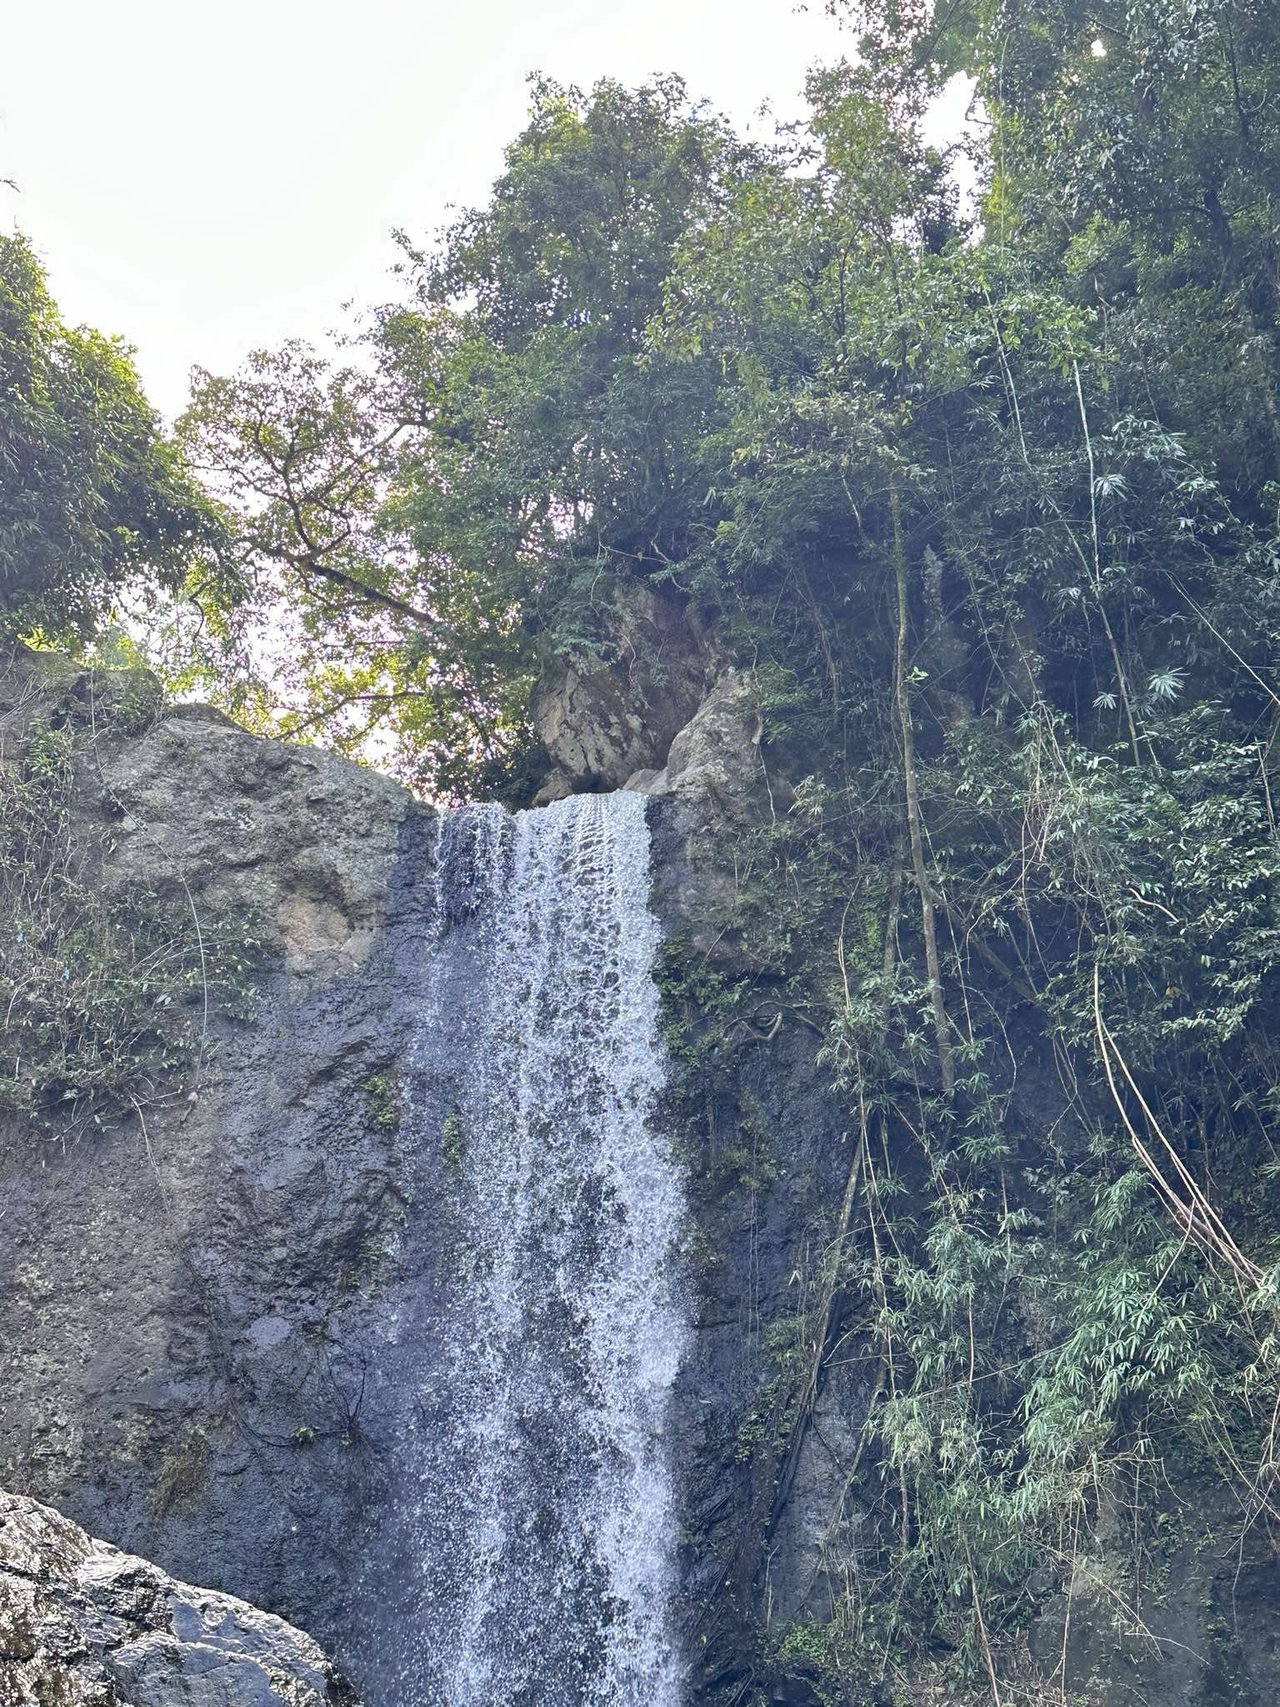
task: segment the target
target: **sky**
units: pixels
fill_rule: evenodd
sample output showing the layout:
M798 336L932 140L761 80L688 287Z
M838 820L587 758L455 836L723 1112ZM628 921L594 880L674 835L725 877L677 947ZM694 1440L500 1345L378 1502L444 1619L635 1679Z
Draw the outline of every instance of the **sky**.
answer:
M122 336L134 346L147 395L168 415L182 409L191 364L228 372L250 351L295 336L317 339L340 321L343 301L374 302L387 296L392 227L425 237L456 207L482 201L527 110L527 74L536 70L585 87L604 74L628 82L673 69L746 131L763 101L782 119L800 114L806 67L850 50L819 0L802 12L788 0L543 0L474 0L469 7L410 0L365 0L360 4L289 0L49 0L7 10L0 74L0 175L19 187L0 191L0 230L18 227L34 240L65 318Z

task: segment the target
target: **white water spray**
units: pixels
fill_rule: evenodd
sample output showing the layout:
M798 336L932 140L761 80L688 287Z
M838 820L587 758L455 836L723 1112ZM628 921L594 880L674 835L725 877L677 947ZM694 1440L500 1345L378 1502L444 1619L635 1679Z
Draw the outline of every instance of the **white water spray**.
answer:
M422 1019L454 1064L447 1112L438 1093L424 1101L422 1142L444 1142L460 1206L462 1270L433 1326L444 1343L418 1437L421 1461L414 1502L424 1544L423 1626L401 1673L405 1707L678 1707L681 1671L670 1628L675 1571L673 1493L667 1434L669 1398L688 1331L673 1273L684 1211L679 1173L652 1122L665 1071L653 970L660 933L649 908L649 839L642 797L625 793L577 797L513 817L496 807L463 808L448 820L439 845L436 968L453 967Z

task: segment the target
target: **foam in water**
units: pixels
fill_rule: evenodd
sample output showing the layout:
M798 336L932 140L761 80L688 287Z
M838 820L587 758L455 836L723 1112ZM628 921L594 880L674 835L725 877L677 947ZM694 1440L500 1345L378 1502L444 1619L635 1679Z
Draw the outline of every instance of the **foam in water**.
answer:
M422 1405L413 1516L421 1537L422 1615L400 1671L404 1707L678 1707L683 1691L670 1627L674 1577L673 1488L665 1433L670 1392L688 1332L674 1275L683 1211L680 1176L652 1121L665 1070L653 969L659 930L649 908L649 841L642 797L625 793L577 797L513 817L497 807L464 807L446 822L438 850L436 972L454 962L423 1010L424 1061L441 1059L440 1037L450 1039L452 1162L463 1230L459 1274L432 1330L443 1343Z

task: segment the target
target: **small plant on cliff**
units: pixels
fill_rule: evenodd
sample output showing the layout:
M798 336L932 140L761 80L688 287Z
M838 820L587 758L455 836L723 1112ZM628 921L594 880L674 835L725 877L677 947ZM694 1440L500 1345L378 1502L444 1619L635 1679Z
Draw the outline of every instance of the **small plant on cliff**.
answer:
M209 1462L209 1436L203 1427L195 1426L163 1455L158 1466L152 1494L153 1508L157 1516L164 1517L174 1510L196 1502L204 1488L208 1476Z
M380 1132L393 1132L399 1129L403 1118L403 1093L398 1074L391 1070L372 1073L363 1081L362 1088L367 1100L371 1124Z
M466 1130L461 1115L456 1111L449 1111L442 1123L440 1140L441 1152L446 1169L454 1176L460 1176L464 1170L466 1154Z

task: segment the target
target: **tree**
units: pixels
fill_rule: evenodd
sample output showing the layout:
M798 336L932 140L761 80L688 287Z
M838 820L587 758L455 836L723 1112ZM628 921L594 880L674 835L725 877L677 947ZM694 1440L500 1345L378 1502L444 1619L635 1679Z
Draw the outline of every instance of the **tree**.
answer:
M106 620L118 595L126 588L176 588L196 556L215 564L222 534L216 516L142 394L125 346L90 330L68 328L59 317L37 258L24 238L0 238L0 622L11 634L36 630L61 643L88 639Z
M1031 1613L1030 1576L1060 1568L1063 1522L1086 1537L1127 1475L1168 1451L1231 1478L1251 1453L1253 1510L1272 1500L1274 1438L1258 1446L1232 1404L1255 1383L1275 1392L1274 1228L1249 1177L1280 1140L1271 1098L1280 1010L1280 891L1269 754L1277 727L1280 600L1266 377L1275 325L1267 275L1274 175L1262 142L1262 70L1240 81L1260 157L1220 178L1236 261L1227 267L1203 188L1210 158L1234 159L1240 135L1228 38L1244 11L1201 7L1195 54L1162 80L1155 116L1168 132L1173 189L1154 193L1156 142L1121 159L1109 141L1148 121L1133 105L1133 69L1171 7L1128 8L1115 54L1094 51L1098 18L1120 30L1121 11L1027 5L868 8L889 22L863 67L832 68L815 79L806 172L754 178L680 256L660 336L674 349L713 355L725 377L702 462L721 515L683 568L733 619L722 627L760 667L765 741L816 770L774 841L788 870L811 882L819 845L843 907L830 1053L847 1087L875 1192L833 1272L862 1299L854 1320L886 1385L865 1434L882 1476L883 1597L851 1602L832 1625L832 1668L851 1694L887 1604L961 1648L1001 1699L999 1636ZM988 107L980 225L964 231L917 128L926 97L959 64L975 75ZM1008 1118L1018 1054L1045 1047L1063 1064L1065 1122L1080 1123L1070 1170ZM796 988L812 992L825 945L813 934L789 964ZM1043 1327L1005 1337L1011 1305ZM1272 24L1253 8L1253 52Z
M1118 344L1132 344L1166 425L1186 430L1194 447L1222 460L1223 471L1244 490L1280 472L1280 356L1274 336L1280 313L1280 124L1274 98L1274 70L1280 51L1280 15L1269 0L956 0L945 6L898 4L885 8L851 0L840 5L895 88L933 88L958 69L971 75L990 130L980 153L988 184L987 237L1018 249L1028 265L1053 264L1063 289L1109 313Z
M408 326L388 313L358 351L364 365L335 366L301 343L252 355L241 373L225 379L197 370L192 401L178 428L188 453L235 517L233 550L244 595L225 607L214 599L205 613L211 649L193 680L213 674L232 708L248 721L291 737L322 735L341 750L362 751L372 739L395 742L393 761L401 774L444 794L496 787L520 748L527 683L517 613L502 585L484 574L455 511L441 546L421 500L409 516L405 488L426 482L439 512L449 506L452 466L439 421L459 329L445 314Z
M559 651L598 644L590 590L626 574L661 573L688 554L690 532L706 525L697 447L716 405L712 365L671 358L645 341L645 326L659 310L677 246L708 220L753 156L673 78L632 90L604 81L589 94L536 80L532 113L485 208L466 213L432 250L403 243L406 299L375 310L349 342L350 365L337 367L298 345L259 355L229 380L199 373L182 440L236 518L237 561L251 596L234 617L210 613L240 661L239 710L253 704L284 733L316 733L352 751L390 742L398 773L436 793L491 791L512 786L528 744L527 700L540 664Z

